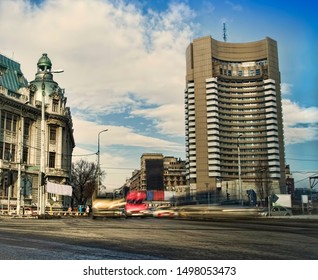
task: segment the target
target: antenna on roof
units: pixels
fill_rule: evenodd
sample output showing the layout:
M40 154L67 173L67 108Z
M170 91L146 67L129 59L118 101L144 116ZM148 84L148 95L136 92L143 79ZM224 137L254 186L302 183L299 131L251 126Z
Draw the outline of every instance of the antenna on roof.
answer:
M223 26L223 39L225 43L227 40L226 28L226 24L224 21Z

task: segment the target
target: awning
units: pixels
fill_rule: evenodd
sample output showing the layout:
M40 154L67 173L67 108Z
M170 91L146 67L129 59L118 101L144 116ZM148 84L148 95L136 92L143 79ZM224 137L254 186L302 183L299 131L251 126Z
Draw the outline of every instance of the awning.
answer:
M68 185L66 185L58 184L47 181L46 189L48 193L52 193L54 194L66 196L72 196L72 186Z

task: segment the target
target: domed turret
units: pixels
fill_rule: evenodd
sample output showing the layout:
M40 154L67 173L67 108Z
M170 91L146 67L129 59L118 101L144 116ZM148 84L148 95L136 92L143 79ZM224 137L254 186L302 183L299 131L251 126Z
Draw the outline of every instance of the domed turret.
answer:
M34 80L29 83L35 90L35 100L40 104L39 102L42 102L42 96L45 95L45 104L50 104L52 100L53 95L56 100L64 97L64 91L59 87L58 83L54 81L53 77L53 73L57 73L63 70L58 70L52 71L52 63L47 54L48 53L43 53L41 58L38 60L37 67L37 72Z
M46 53L43 53L41 58L39 60L37 64L38 68L38 70L43 71L50 71L52 67L52 65L51 61L47 55Z

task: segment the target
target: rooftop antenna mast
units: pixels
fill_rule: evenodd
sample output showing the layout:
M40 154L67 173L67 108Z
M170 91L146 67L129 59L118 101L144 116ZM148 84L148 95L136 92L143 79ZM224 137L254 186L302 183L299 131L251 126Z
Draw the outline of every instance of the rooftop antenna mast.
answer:
M223 38L224 42L227 42L226 25L225 21L223 24Z

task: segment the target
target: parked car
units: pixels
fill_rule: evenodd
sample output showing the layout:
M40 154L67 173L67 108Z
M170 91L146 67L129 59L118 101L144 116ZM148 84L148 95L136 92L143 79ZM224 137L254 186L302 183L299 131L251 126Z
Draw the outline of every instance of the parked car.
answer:
M293 215L291 210L287 208L280 206L274 206L271 210L271 216L289 216Z
M275 206L271 208L270 216L289 216L293 215L291 209L281 206ZM264 216L269 216L268 208L262 212L263 217Z

